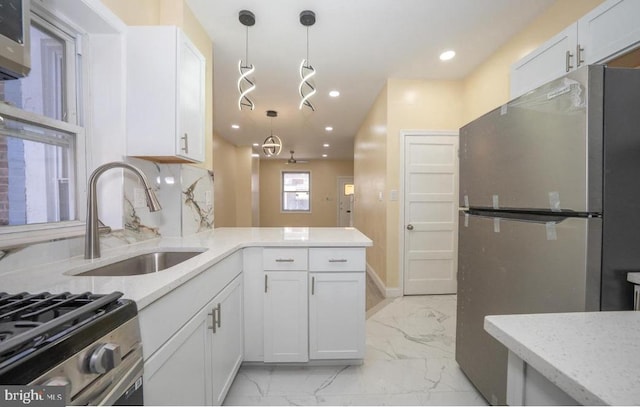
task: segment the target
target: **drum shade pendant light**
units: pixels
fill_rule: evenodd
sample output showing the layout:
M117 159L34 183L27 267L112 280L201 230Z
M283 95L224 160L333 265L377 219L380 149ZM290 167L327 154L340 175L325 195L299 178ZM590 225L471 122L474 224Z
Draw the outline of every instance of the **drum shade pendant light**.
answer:
M241 58L238 63L238 69L240 76L237 82L237 86L239 94L238 105L239 110L247 109L254 110L255 106L253 101L249 97L249 93L255 89L255 83L248 77L255 72L255 68L248 60L248 50L249 44L248 37L249 27L255 25L255 16L251 11L245 10L241 10L239 13L239 20L246 28L245 59L244 63Z
M270 135L264 141L262 147L264 154L268 157L276 156L280 154L282 147L282 143L281 139L277 136L273 134L273 118L277 116L277 111L271 110L266 111L266 116L271 118L271 124Z
M299 106L300 111L305 106L309 108L313 111L316 111L313 105L309 100L316 92L315 84L310 79L317 73L310 63L309 56L309 27L315 24L316 18L315 13L309 10L305 10L300 13L300 23L306 27L306 59L303 59L300 65L299 70L301 81L299 85L299 92L301 99Z

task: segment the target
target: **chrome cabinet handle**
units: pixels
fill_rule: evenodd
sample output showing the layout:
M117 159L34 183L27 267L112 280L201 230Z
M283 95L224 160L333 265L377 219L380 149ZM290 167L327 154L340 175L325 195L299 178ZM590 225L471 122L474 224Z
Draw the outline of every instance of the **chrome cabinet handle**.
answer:
M347 261L347 259L329 259L328 262L331 263L346 263Z
M311 294L314 295L315 291L315 277L312 277Z
M210 314L209 312L208 315L212 317L212 326L209 326L208 329L210 329L214 332L212 333L216 333L216 323L217 325L216 318L216 308L213 308Z
M285 262L289 263L294 262L294 259L290 258L285 259L281 258L277 258L279 259L274 260L279 263Z
M217 303L219 304L214 308L213 308L211 313L208 313L209 316L212 316L212 325L207 328L212 329L213 333L216 333L216 328L220 328L221 326L221 303Z
M184 140L184 147L182 147L182 151L184 151L186 155L187 154L189 153L188 148L188 134L186 133L185 132L183 137L181 137L181 140Z
M584 48L581 47L580 44L577 44L576 47L576 55L577 67L578 67L582 66L580 65L585 62L582 55L582 52L584 52Z
M268 289L268 276L269 275L265 274L264 283L264 292L267 293Z
M575 67L571 65L571 59L573 56L573 55L570 51L566 51L566 62L565 60L566 66L566 72L568 72Z
M412 224L408 224L406 227L406 229L410 231L413 230L414 230L414 226Z

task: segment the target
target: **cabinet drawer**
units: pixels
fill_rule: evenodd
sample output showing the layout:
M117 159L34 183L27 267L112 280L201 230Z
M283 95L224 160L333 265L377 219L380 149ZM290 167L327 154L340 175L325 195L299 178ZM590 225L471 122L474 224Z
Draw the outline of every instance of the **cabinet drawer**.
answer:
M263 251L263 270L268 271L290 270L305 271L308 269L308 252L306 248L265 248Z
M309 251L309 271L366 271L366 248L311 248Z

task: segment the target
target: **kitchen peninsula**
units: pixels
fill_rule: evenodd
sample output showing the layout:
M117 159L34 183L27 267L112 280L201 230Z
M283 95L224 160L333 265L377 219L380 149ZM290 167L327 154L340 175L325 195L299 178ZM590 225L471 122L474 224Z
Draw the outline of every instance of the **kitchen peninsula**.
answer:
M331 363L346 364L361 363L364 353L366 247L373 242L355 228L219 228L180 238L159 238L104 251L100 259L86 260L80 256L35 267L12 270L1 274L3 292L90 292L101 294L119 291L137 303L142 337L144 364L144 404L203 405L221 405L241 363L246 360L261 363ZM203 252L177 265L155 273L125 276L82 276L78 274L141 254L169 250Z

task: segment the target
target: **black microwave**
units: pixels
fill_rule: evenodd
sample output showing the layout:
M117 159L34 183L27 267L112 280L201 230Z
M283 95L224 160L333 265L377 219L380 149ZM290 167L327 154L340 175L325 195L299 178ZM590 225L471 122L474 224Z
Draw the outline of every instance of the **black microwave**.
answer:
M30 15L30 4L29 0L0 0L0 80L16 79L26 76L30 70L30 44L29 37Z

